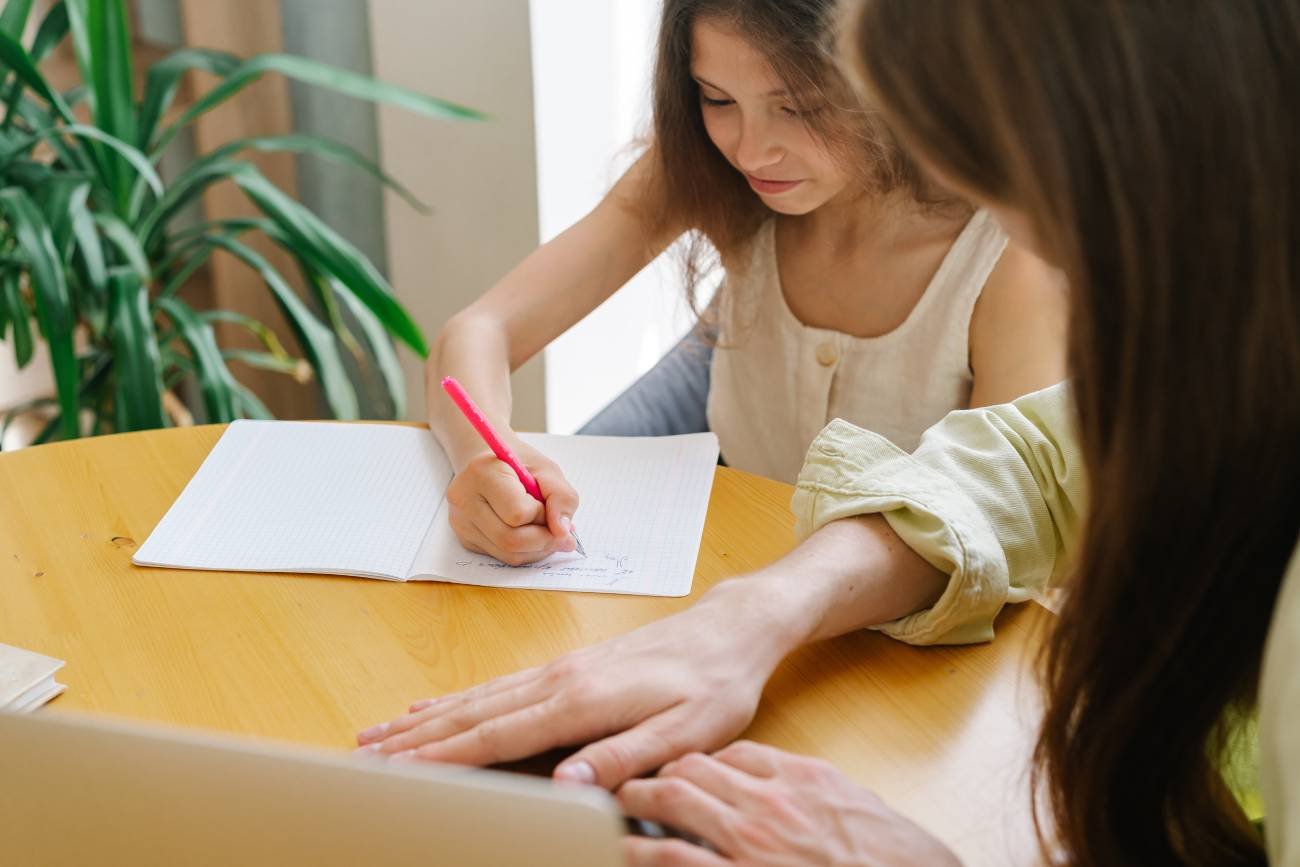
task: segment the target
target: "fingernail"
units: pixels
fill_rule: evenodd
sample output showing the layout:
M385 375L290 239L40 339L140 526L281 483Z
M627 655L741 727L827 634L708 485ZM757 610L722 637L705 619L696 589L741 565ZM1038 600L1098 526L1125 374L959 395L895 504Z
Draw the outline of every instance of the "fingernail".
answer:
M388 731L390 727L390 723L385 722L373 726L363 731L359 734L359 738L364 741L372 741L385 735Z
M572 523L571 518L567 515L561 515L559 521L562 531L567 534L571 532L572 528Z
M433 705L438 699L426 699L417 702L411 705L408 710L411 713L416 713Z
M591 765L583 760L574 763L558 766L554 775L556 779L566 781L588 785L595 784L595 772Z
M353 755L372 755L379 752L381 745L380 743L376 742L359 747L353 751Z
M412 749L397 753L389 757L388 761L391 763L407 763L417 761L416 750Z

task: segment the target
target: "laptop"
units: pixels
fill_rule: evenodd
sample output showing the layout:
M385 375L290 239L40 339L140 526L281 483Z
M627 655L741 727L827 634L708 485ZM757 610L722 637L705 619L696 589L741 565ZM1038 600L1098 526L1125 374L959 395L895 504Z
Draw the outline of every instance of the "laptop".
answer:
M341 754L47 711L36 715L0 714L0 863L39 867L94 865L98 867L183 867L187 865L390 867L450 865L457 867L615 867L622 864L619 842L625 826L612 798L601 790L553 785L545 781L496 771L424 765L391 765Z

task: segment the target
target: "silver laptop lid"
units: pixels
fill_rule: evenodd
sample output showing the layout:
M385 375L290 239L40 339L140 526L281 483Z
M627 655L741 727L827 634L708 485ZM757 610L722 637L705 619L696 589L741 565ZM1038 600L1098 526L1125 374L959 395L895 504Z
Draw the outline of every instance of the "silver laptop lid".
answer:
M0 713L0 862L38 867L72 865L167 865L277 865L396 867L403 865L474 867L615 867L621 863L618 843L624 827L611 798L599 790L557 787L545 781L491 771L416 765L386 765L341 754L49 712L27 716Z

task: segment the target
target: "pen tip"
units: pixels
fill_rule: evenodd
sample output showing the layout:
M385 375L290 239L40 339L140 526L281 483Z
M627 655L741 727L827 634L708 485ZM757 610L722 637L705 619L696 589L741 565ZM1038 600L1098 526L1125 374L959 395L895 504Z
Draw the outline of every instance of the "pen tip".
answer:
M586 559L587 556L585 550L576 532L571 530L571 534L575 542L576 552Z

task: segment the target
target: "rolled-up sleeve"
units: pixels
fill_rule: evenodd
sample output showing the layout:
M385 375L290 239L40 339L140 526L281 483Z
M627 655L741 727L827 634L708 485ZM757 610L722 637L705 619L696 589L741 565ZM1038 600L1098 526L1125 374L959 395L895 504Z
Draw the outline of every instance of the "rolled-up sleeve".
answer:
M1294 552L1275 605L1273 618L1264 654L1259 693L1259 775L1262 791L1265 834L1270 855L1269 863L1275 867L1300 867L1300 727L1295 723L1300 714L1300 549Z
M792 503L801 537L835 520L880 512L903 541L951 579L935 606L875 628L908 643L976 643L993 638L993 620L1005 603L1029 600L1053 584L1067 570L1085 506L1085 478L1067 383L1063 383L999 406L951 413L924 435L916 451L909 455L880 436L838 419L826 427L811 446Z

